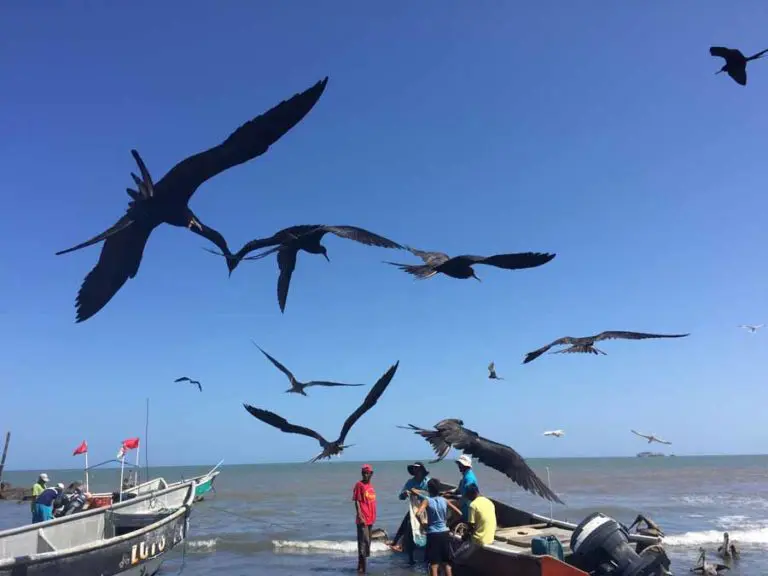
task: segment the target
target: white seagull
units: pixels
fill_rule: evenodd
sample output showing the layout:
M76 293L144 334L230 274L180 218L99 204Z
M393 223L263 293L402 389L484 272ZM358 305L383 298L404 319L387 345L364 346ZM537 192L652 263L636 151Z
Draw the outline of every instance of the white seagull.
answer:
M547 431L546 431L542 434L545 436L550 436L561 437L566 434L563 430L557 429L559 430Z
M658 437L653 434L648 435L640 433L632 429L631 432L641 437L648 439L648 443L656 442L662 444L671 445L671 442L666 441Z
M765 326L765 324L761 324L757 325L739 325L740 328L744 328L748 330L749 332L754 334L757 330Z

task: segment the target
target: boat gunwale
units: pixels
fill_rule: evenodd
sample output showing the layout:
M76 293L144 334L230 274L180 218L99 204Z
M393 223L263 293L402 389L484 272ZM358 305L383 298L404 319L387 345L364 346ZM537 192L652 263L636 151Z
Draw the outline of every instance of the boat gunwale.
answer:
M54 559L59 559L112 546L153 531L187 513L192 508L195 494L195 483L190 481L185 499L179 508L170 514L145 527L110 538L102 538L73 547L8 558L0 558L0 570L4 570L20 564L27 565L36 564ZM0 539L26 532L38 531L43 528L83 519L89 515L105 514L109 511L128 506L174 491L178 491L181 487L177 486L152 493L107 507L96 508L82 513L28 525L0 532Z

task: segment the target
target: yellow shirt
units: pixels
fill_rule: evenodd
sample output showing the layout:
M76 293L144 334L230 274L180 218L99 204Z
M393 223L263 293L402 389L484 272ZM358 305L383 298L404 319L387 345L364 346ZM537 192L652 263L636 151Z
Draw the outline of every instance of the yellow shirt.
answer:
M45 486L40 482L36 482L32 488L32 493L31 508L34 509L35 501L40 494L45 490Z
M484 545L491 544L494 540L496 528L496 522L495 507L492 501L483 496L478 496L470 503L469 516L469 521L475 528L472 538L473 542L479 545Z

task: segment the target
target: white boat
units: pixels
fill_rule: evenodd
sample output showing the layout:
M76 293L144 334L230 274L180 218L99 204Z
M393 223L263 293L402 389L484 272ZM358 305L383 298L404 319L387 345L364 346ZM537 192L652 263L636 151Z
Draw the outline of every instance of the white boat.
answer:
M129 576L151 576L157 573L167 552L185 540L189 526L189 516L195 496L195 482L187 482L155 492L150 492L112 506L93 509L76 514L0 532L0 576L111 576L119 574ZM140 518L153 520L151 524L135 528Z

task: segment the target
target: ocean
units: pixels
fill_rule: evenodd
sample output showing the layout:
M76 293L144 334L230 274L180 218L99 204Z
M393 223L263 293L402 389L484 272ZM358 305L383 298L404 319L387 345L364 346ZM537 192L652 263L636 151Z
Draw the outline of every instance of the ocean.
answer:
M186 548L171 552L160 574L170 575L181 572L186 576L235 576L259 574L274 576L355 573L356 552L352 488L359 477L360 462L335 461L331 463L223 466L212 493L193 509ZM768 456L722 456L710 457L531 459L527 461L544 480L549 466L552 487L568 505L553 504L554 516L577 523L594 511L600 511L628 525L639 511L655 520L666 533L665 544L675 574L687 573L695 563L700 545L712 551L707 560L716 561L714 551L727 530L743 552L728 574L756 576L768 574L768 481ZM377 524L393 536L406 509L396 495L407 478L406 462L373 462L379 517ZM476 462L475 469L482 492L522 509L549 515L549 503L522 491L504 476ZM382 543L374 543L369 568L369 574L400 576L427 573L423 566L409 567L404 557L392 554ZM29 505L0 501L0 530L29 523ZM173 481L206 472L210 466L190 467L151 467L149 475ZM90 481L92 491L112 491L119 485L119 470L93 470ZM451 483L458 483L458 471L452 460L428 465L432 476ZM3 479L15 485L31 485L40 471L6 472ZM82 470L46 471L55 483L82 479Z

